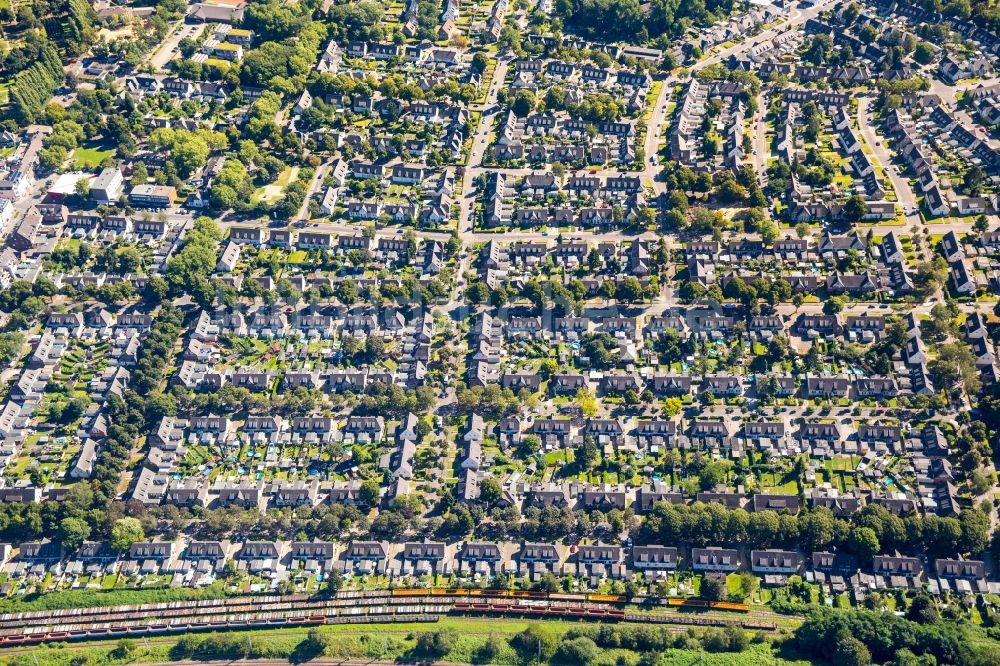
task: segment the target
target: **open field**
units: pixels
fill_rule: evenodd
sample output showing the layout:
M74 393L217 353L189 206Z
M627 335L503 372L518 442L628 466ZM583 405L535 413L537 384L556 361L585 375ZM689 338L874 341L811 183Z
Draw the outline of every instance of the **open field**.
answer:
M103 161L114 153L114 149L100 144L92 144L94 145L82 146L76 149L73 154L74 162L74 168L92 169L100 165Z
M450 650L438 658L445 663L485 663L514 666L525 663L526 655L519 654L509 641L531 624L554 643L577 624L559 621L531 622L520 620L448 618L432 624L392 624L346 625L319 628L319 634L327 638L325 650L320 655L310 651L303 645L310 633L306 628L205 634L186 637L168 637L139 641L131 646L118 641L50 645L28 650L0 651L0 655L9 655L18 663L46 666L69 666L85 659L87 664L166 663L180 660L191 661L230 660L244 656L230 653L214 655L205 653L186 655L184 641L203 643L224 638L227 645L245 646L254 659L288 660L292 663L324 663L330 660L362 660L366 663L414 662L422 658L415 650L418 635L427 632L455 632L458 636ZM705 653L695 649L671 649L662 653L658 662L661 666L678 666L696 663L721 666L753 666L757 664L770 664L774 666L806 666L811 661L782 657L770 643L757 643L741 653ZM603 650L595 665L638 662L640 655L630 649ZM542 663L557 663L544 658Z

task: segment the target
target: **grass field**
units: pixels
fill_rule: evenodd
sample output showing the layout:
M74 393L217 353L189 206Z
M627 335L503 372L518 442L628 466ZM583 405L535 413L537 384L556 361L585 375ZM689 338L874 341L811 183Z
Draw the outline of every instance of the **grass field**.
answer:
M106 158L111 156L115 151L111 148L105 148L98 144L93 144L88 146L83 146L76 148L73 155L74 159L74 168L87 169L91 169L100 165Z
M173 588L133 590L117 589L105 592L94 590L71 590L31 595L0 600L0 613L7 613L95 607L204 599L218 599L230 596L220 584L197 589L191 588Z
M256 190L251 197L251 201L255 203L262 201L270 203L279 200L283 193L286 186L295 180L298 172L298 167L289 167L280 173L274 182Z
M530 625L539 626L555 645L565 632L578 624L559 621L447 618L435 623L342 625L319 628L320 634L328 639L323 653L307 650L303 644L309 631L303 628L225 633L228 642L250 652L253 658L287 659L294 664L317 659L365 659L389 662L413 662L423 659L413 651L418 634L446 629L455 632L457 639L441 660L449 663L494 664L501 666L521 666L527 663L539 663L531 656L519 654L510 643L510 639ZM17 662L37 666L69 666L83 662L89 664L161 663L186 658L205 661L215 655L183 655L177 645L180 637L158 637L147 641L142 638L124 646L118 642L64 643L7 653L17 655ZM688 666L699 663L709 666L807 666L812 662L780 656L769 643L755 643L742 653L704 653L696 649L670 649L660 654L659 666ZM640 654L623 649L604 649L591 666L611 666L615 664L637 664ZM195 640L201 641L219 634L195 634Z

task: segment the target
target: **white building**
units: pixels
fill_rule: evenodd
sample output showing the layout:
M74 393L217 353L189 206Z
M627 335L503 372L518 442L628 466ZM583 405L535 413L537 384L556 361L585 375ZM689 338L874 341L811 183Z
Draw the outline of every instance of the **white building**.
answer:
M109 204L117 202L123 192L124 180L122 172L116 167L112 168L106 168L91 182L90 189L90 195L93 200L100 204Z

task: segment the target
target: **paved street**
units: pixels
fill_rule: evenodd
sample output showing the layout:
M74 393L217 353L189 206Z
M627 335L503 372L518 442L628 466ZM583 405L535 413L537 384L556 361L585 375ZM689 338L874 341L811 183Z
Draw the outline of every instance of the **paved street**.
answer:
M294 219L295 223L307 219L309 208L309 204L313 196L320 188L331 166L331 162L325 162L316 168L314 175L306 190L304 199Z
M757 96L757 112L754 118L753 151L752 157L754 168L761 186L765 187L767 183L767 169L769 152L770 148L768 144L766 118L767 111L763 92Z
M189 25L180 20L171 27L171 32L156 51L151 55L147 62L153 71L161 71L178 53L178 47L181 40L185 38L197 39L201 32L205 28L204 24Z

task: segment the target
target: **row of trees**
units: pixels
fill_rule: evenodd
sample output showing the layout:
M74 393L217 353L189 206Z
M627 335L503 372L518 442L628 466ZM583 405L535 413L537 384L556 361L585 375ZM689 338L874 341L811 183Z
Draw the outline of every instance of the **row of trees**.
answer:
M721 629L712 628L701 631L692 628L681 634L665 628L652 626L602 625L574 626L561 635L538 624L533 624L511 638L509 644L527 662L537 659L544 663L584 666L595 663L602 663L607 650L629 650L640 654L639 665L659 664L665 651L672 649L697 650L702 649L710 653L743 652L751 645L751 636L742 627L732 626ZM427 656L445 656L438 653L431 653Z
M40 50L39 59L26 69L17 74L10 92L11 110L12 117L20 123L29 124L36 120L57 89L62 85L64 78L62 64L54 47L49 43Z
M11 314L5 328L10 331L23 330L29 328L37 322L40 315L47 308L45 299L59 292L56 286L46 275L41 275L33 284L20 279L12 283L7 289L0 292L0 310Z
M148 403L155 401L172 355L175 344L181 334L183 317L178 309L168 304L161 307L150 331L145 339L135 367L131 373L129 388L124 399L111 395L106 407L111 424L107 438L95 462L93 478L106 498L112 498L116 495L122 472L129 460L134 443L148 431L146 412Z
M326 25L316 22L307 22L297 32L281 41L264 41L257 47L247 53L240 69L240 79L242 83L265 88L287 96L297 95L305 88L306 82L313 65L318 58L320 48L327 37Z
M605 650L626 649L643 654L639 664L654 664L659 662L664 651L673 648L692 650L703 649L709 652L742 652L750 646L750 636L743 628L733 626L722 629L693 630L679 635L665 628L642 626L575 626L564 633L538 624L533 624L506 640L492 635L475 652L475 663L493 663L506 646L515 651L522 663L545 663L584 666L600 661ZM284 654L283 648L273 645L258 645L267 641L250 641L236 635L217 634L183 636L170 652L171 659L216 660L246 659L288 656L294 664L325 656L334 644L333 635L313 627L289 655ZM431 660L444 659L459 647L462 636L455 628L446 627L435 630L416 633L414 646L403 656L407 660ZM120 644L117 652L134 651L134 647ZM378 643L384 648L390 644Z
M513 112L520 117L525 117L537 108L539 113L565 111L572 117L595 123L605 121L616 121L623 115L624 109L611 95L600 93L589 95L579 102L568 102L565 98L565 90L560 87L553 87L546 94L543 101L537 100L534 94L527 90L505 91L500 97L501 103L509 103ZM596 133L596 127L588 128L588 132Z
M677 38L692 25L706 25L732 12L734 7L733 0L703 0L683 2L679 0L655 0L647 5L649 11L645 11L638 0L558 0L555 4L555 13L572 26L587 36L610 40L619 38L640 42L663 35L672 38Z
M93 42L96 35L95 24L97 17L92 5L85 0L68 0L65 6L65 16L59 21L58 40L62 48L68 53L75 55L79 55L83 53L87 46Z
M491 290L484 282L479 281L471 283L466 292L466 299L475 304L487 302L498 307L509 305L521 298L529 301L539 315L550 307L556 316L583 312L588 296L588 289L582 280L573 279L564 284L555 279L544 281L533 279L527 282L519 289L512 283L505 283ZM619 281L609 277L600 284L596 294L608 300L615 299L622 303L635 303L648 299L655 299L660 291L660 278L656 274L650 276L645 285L636 277L628 276Z
M919 664L959 664L974 666L999 663L1000 651L996 645L973 640L967 628L954 622L931 622L921 623L889 613L855 610L849 612L824 610L813 613L795 632L795 642L798 648L807 654L843 666L866 666L872 663Z
M74 484L62 501L26 504L0 504L0 538L14 542L54 535L66 548L74 548L88 538L110 539L121 549L142 538L145 529L155 528L155 520L146 525L135 518L144 514L142 505L128 508L123 503L115 501L122 473L131 456L133 444L148 431L147 408L157 403L158 388L163 378L175 343L181 332L182 315L178 309L165 304L159 311L131 376L130 388L123 397L111 394L104 406L110 425L108 435L99 452L91 481Z
M800 511L797 515L767 511L748 512L742 509L729 509L720 504L696 502L692 505L657 503L642 523L639 540L649 543L684 543L696 546L713 545L749 545L754 548L801 547L810 552L842 547L855 553L864 564L882 552L899 551L916 555L925 553L931 557L953 557L960 553L979 554L987 548L990 535L990 517L979 509L964 509L959 518L949 518L930 515L923 517L915 513L902 518L875 504L868 504L848 519L835 517L830 510L822 507Z
M172 293L176 295L187 294L204 307L212 303L215 297L215 291L209 279L216 267L218 243L222 240L222 232L211 218L199 217L194 221L193 228L185 235L183 247L169 259L166 266L165 277Z

